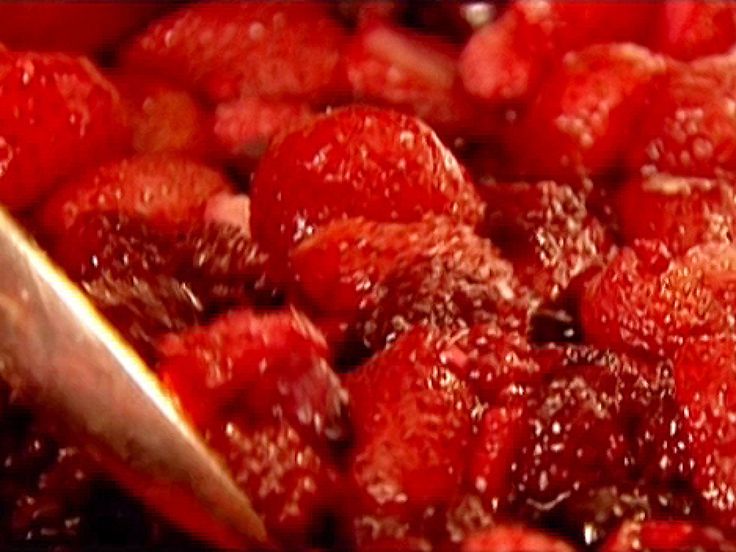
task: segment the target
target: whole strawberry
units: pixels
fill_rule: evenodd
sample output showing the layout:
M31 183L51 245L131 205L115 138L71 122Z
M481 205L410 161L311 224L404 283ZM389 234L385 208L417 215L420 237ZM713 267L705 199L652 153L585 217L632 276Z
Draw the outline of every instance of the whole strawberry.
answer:
M120 153L128 147L127 133L123 124L123 114L116 90L88 60L60 54L24 53L0 52L0 202L14 210L21 210L31 206L63 178L88 164Z

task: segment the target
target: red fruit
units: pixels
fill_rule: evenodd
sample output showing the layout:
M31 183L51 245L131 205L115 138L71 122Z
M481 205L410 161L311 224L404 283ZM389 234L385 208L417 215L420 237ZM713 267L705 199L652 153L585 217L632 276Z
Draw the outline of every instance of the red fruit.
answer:
M289 248L314 232L314 228L335 219L362 216L369 220L407 222L420 220L428 213L451 215L460 222L475 224L481 217L482 205L463 169L430 128L416 119L390 111L369 107L349 107L315 118L300 128L275 139L262 159L255 174L252 189L254 235L279 262L283 272Z
M712 516L724 527L731 529L736 528L736 506L733 497L736 487L736 473L734 469L734 427L732 421L736 408L736 375L733 368L736 360L736 341L729 335L691 340L682 347L676 359L675 368L677 399L686 414L684 422L692 440L691 449L694 462L694 473L693 484L705 501Z
M402 337L391 347L348 376L345 382L354 400L352 411L356 434L356 443L350 468L355 494L355 525L358 542L403 536L398 533L402 525L417 528L422 526L422 518L447 507L453 495L459 490L465 467L465 452L471 432L470 410L472 397L466 385L457 379L443 362L442 347L434 333L418 330Z
M69 228L80 215L89 212L111 212L144 218L147 222L165 228L186 225L201 219L207 202L214 195L232 190L231 184L218 172L196 162L170 155L141 155L102 165L69 181L54 194L44 206L41 215L41 222L45 231L52 235L60 233Z
M306 103L269 100L265 100L257 97L248 97L217 105L215 113L214 133L221 148L228 157L244 160L248 166L263 155L273 135L282 129L299 124L311 116L312 112Z
M555 300L566 289L573 279L592 268L604 264L611 247L611 239L602 224L589 213L583 198L569 187L549 181L534 184L520 183L484 186L478 189L488 205L486 213L486 226L489 237L514 264L515 272L522 282L533 289L544 300Z
M462 552L486 552L490 550L497 552L574 552L573 548L563 541L535 530L516 526L505 526L501 525L470 536L463 543Z
M677 59L690 60L707 55L725 52L736 43L736 7L731 2L718 0L706 2L685 0L664 3L660 6L655 33L654 48Z
M636 177L628 181L617 193L616 204L622 234L630 244L638 239L663 241L673 253L681 253L699 243L717 241L730 242L736 227L736 204L731 183L722 180L690 177L675 177L664 174L656 174L647 178Z
M731 326L727 306L718 298L720 291L716 281L709 281L697 266L705 263L705 259L693 259L692 267L675 263L662 272L649 266L630 249L623 249L604 270L595 276L586 284L581 306L581 317L586 340L600 346L626 350L638 349L665 356L672 354L690 336L717 334Z
M337 440L346 437L345 415L347 396L329 365L326 346L322 337L306 318L293 311L259 315L247 310L229 312L205 327L195 328L178 335L172 334L162 339L159 347L160 359L157 370L165 382L179 397L183 405L199 425L206 427L218 419L267 419L283 416L304 435L320 439Z
M479 126L478 117L480 113L473 108L472 98L466 95L457 77L456 59L457 55L452 44L444 43L433 37L420 35L392 27L384 23L378 22L362 27L347 47L345 58L348 79L356 100L388 106L422 118L441 134L463 134Z
M696 525L692 523L683 521L666 521L652 520L643 522L633 521L626 521L605 543L602 552L632 552L643 550L654 552L667 552L675 550L706 550L716 552L731 552L736 550L736 544L728 541L717 528Z
M215 2L184 7L152 24L147 31L137 38L125 54L124 61L130 67L164 75L203 92L216 102L244 96L256 96L266 98L287 98L319 101L328 100L339 94L341 87L338 76L338 63L345 32L329 17L327 6L314 2L270 2L224 3Z
M568 178L601 175L616 169L627 149L640 114L648 98L649 84L655 76L664 72L666 68L665 60L654 55L645 48L629 44L609 44L595 46L566 55L561 65L550 74L543 89L511 133L510 145L515 156L517 169L522 174L541 179L553 177Z
M318 528L327 511L335 507L341 481L337 471L308 444L291 425L284 421L272 421L266 424L244 425L234 422L227 423L224 429L213 430L212 445L224 456L237 484L244 490L263 519L269 533L288 549L304 549L310 544L310 537Z
M18 50L62 51L92 54L102 49L115 46L120 40L138 29L154 16L166 8L165 4L157 2L66 2L54 3L31 1L0 3L0 40L9 47Z
M128 115L128 120L132 130L134 150L139 153L180 153L199 158L210 158L214 156L212 141L211 119L195 97L187 91L162 79L148 75L130 73L114 76L113 81L121 93Z
M490 241L478 237L469 227L457 226L447 239L432 247L418 250L414 256L402 256L372 291L370 296L361 307L358 330L365 344L373 350L379 350L413 325L427 325L433 327L453 329L465 328L479 323L496 322L508 328L524 327L530 303L526 290L519 285L514 276L512 265L500 257Z
M0 57L0 88L2 92L0 109L0 202L14 210L29 208L61 179L90 163L118 154L127 147L127 137L123 124L123 114L117 93L111 84L84 58L75 58L60 54L20 53L1 52Z
M638 127L636 142L631 146L628 158L630 168L649 175L659 171L679 176L713 177L736 170L736 120L733 115L733 105L736 100L736 67L731 59L706 59L702 63L674 66L651 92L652 97L651 106L644 115Z

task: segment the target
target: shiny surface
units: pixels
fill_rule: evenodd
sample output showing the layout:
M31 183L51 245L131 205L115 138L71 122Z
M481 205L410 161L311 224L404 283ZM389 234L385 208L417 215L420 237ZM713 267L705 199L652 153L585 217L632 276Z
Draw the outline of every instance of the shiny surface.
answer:
M0 209L0 372L16 392L56 426L90 448L112 475L147 503L185 529L215 545L231 548L266 542L265 528L248 500L216 458L190 428L143 362L99 315L78 289L57 269L4 210Z

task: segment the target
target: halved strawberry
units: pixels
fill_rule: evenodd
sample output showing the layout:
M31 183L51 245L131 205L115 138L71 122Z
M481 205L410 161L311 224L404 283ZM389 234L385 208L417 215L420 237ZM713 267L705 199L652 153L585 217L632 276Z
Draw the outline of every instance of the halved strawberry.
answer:
M281 273L286 272L288 253L292 246L312 234L317 227L335 219L360 216L370 220L404 222L418 221L428 214L449 215L458 221L472 225L481 220L482 204L462 167L429 127L414 118L391 111L370 107L354 106L333 111L310 121L273 141L259 164L252 183L253 221L254 236L271 254Z
M28 209L53 188L62 179L92 163L96 163L126 151L129 145L118 93L88 60L55 53L22 53L0 52L0 87L2 94L0 105L0 202L14 210Z
M165 228L189 224L202 218L207 201L216 194L232 190L232 185L221 173L197 162L181 157L164 154L156 155L140 155L102 165L66 182L44 205L40 215L43 228L49 235L58 235L71 226L79 215L89 212L111 212L144 218L150 223Z
M344 31L330 16L326 5L315 2L291 2L207 3L184 7L152 24L125 52L124 61L127 66L164 75L205 93L214 101L230 100L242 96L256 96L266 98L289 98L319 101L328 100L340 95L341 87L338 68L341 46L344 40Z

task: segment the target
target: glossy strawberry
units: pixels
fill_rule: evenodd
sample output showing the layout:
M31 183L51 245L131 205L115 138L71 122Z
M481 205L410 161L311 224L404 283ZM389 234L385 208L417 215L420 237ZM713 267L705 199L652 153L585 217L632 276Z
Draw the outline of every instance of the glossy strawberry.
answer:
M379 350L414 324L453 329L464 328L484 322L496 322L507 328L524 328L528 309L532 306L527 291L516 281L511 264L502 258L490 242L473 234L469 227L457 226L447 239L427 249L419 250L412 256L402 256L375 288L361 309L358 330L365 344L373 350Z
M736 43L736 8L730 2L718 0L709 2L686 1L666 2L659 7L655 31L654 48L677 59L690 60L703 56L725 52Z
M213 100L222 101L244 96L305 99L323 101L339 95L341 87L338 72L339 51L344 39L343 29L328 15L327 6L314 2L251 2L240 4L216 2L184 7L154 23L136 39L125 53L124 60L128 66L164 75L205 93Z
M659 521L654 520L642 522L630 521L624 523L618 531L608 539L602 548L603 552L632 552L640 550L645 550L655 552L664 551L698 549L722 552L736 550L736 543L731 542L716 528L698 525L693 523L678 521Z
M515 158L519 173L538 179L553 177L568 178L600 175L613 171L622 160L633 134L632 129L648 98L649 83L666 69L666 62L645 48L629 44L609 44L594 46L566 55L561 64L548 77L543 88L515 127L511 131L509 147Z
M51 236L60 233L71 226L77 217L88 212L110 212L143 218L152 224L168 228L201 220L208 200L215 195L232 189L230 182L220 173L204 165L181 157L162 154L158 155L141 155L102 165L66 182L45 204L41 213L41 221L44 228Z
M582 196L567 186L548 181L532 184L520 183L483 186L478 189L488 205L486 213L486 230L493 241L514 264L515 272L521 281L530 287L544 300L555 300L570 284L572 280L589 269L604 264L611 247L611 239L603 225L589 212Z
M463 169L431 130L417 119L386 110L356 106L333 111L275 139L262 159L255 174L251 190L253 205L253 230L255 238L263 244L284 270L287 254L292 245L312 234L317 227L335 219L360 216L370 220L404 222L418 221L429 213L450 215L459 222L474 224L480 220L482 205Z
M0 86L2 93L0 110L0 202L14 210L29 208L58 184L59 180L88 165L126 151L128 138L123 122L123 114L117 91L92 65L88 60L55 53L20 53L0 52Z
M736 215L736 204L731 183L725 180L690 177L675 177L664 174L656 174L649 177L636 177L628 181L617 193L616 204L621 232L629 244L638 239L663 241L674 253L680 253L699 243L715 241L731 242L734 231L734 219Z
M212 123L211 117L197 99L186 90L163 79L148 75L132 73L121 73L111 77L120 92L127 111L128 122L132 130L133 147L137 153L179 153L202 159L209 159L217 156L213 146Z
M471 536L463 542L462 552L483 552L489 550L500 552L536 552L542 550L549 552L573 552L573 548L562 540L535 530L518 526L506 526L502 525Z

